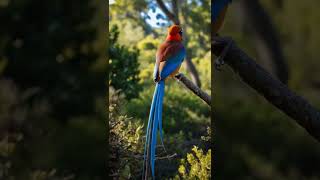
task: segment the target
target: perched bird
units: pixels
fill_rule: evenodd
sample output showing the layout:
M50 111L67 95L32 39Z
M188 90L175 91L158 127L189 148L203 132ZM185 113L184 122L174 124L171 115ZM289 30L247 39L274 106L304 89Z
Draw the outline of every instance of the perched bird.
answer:
M182 43L182 28L178 25L173 25L168 28L168 33L165 42L160 45L157 51L155 64L153 78L156 83L156 85L151 105L148 123L146 136L146 140L144 154L143 176L147 179L149 175L147 174L151 169L151 174L154 179L155 176L155 158L157 138L157 134L159 130L159 132L162 145L164 147L163 143L162 128L162 108L164 93L165 85L165 81L168 76L173 76L177 74L184 59L186 54L186 51Z
M218 35L217 34L222 26L224 22L225 16L227 12L228 7L232 0L214 0L212 5L211 6L211 14L212 26L212 30L214 37ZM215 61L215 66L218 70L220 69L219 67L224 64L223 59L225 55L232 43L232 41L230 41L227 46L221 54L219 58Z

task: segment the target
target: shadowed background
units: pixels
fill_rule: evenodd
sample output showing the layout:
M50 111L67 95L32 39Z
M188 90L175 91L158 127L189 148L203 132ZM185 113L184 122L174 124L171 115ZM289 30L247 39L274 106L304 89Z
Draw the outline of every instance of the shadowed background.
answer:
M105 44L107 38L105 34L105 2L84 0L74 1L8 0L0 0L0 19L1 23L0 34L0 130L1 137L0 150L0 179L103 179L106 175L105 154L106 150L105 133L105 124L106 114L105 110L106 78L106 62L105 58L106 50Z
M217 131L216 137L215 162L214 170L216 179L277 179L281 180L292 179L320 179L320 173L317 165L320 161L320 144L310 136L307 132L279 110L271 105L261 96L241 81L239 77L226 65L221 72L215 72L214 87L215 122ZM316 107L320 106L319 85L319 60L320 55L318 49L320 42L318 31L320 27L318 21L319 14L316 8L320 4L316 1L282 0L276 1L258 0L260 1L239 0L232 3L228 12L225 25L219 35L230 36L236 41L237 45L245 51L274 76L284 82L288 81L288 87L305 98Z

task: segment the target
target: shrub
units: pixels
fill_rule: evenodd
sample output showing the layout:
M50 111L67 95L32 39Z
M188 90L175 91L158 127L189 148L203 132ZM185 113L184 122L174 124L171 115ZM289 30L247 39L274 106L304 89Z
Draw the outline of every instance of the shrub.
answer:
M109 102L109 143L110 147L109 158L110 174L113 178L128 179L139 176L142 165L142 159L141 154L143 146L142 137L143 129L143 125L138 121L132 121L132 118L130 118L125 115L121 115L121 106L120 102L124 102L123 101L124 96L117 91L110 89Z
M204 153L202 149L198 149L198 148L199 147L195 146L192 148L192 152L187 154L187 158L181 160L181 164L179 167L178 172L179 170L179 175L176 175L175 179L181 179L179 178L188 179L201 179L199 180L211 179L211 149L209 149L207 153Z
M139 65L138 61L139 51L136 49L130 49L126 46L120 45L117 43L119 32L117 26L113 26L110 31L109 36L109 41L110 45L108 49L109 55L109 65L110 69L109 78L109 85L117 89L121 89L125 95L127 99L130 99L138 96L139 92L141 88L138 83L139 81Z

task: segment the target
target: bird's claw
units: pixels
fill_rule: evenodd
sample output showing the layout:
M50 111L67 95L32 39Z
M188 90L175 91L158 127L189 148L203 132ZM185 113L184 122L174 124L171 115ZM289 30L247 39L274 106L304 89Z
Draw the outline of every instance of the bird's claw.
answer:
M218 57L217 61L216 59L214 63L215 67L216 70L221 71L221 68L224 64L225 63L221 57Z
M159 76L158 77L154 77L154 79L153 79L155 83L159 82L161 80Z
M158 70L155 70L153 76L153 81L156 83L160 81L160 78Z
M221 71L221 66L223 66L225 62L224 63L224 59L226 55L233 43L233 39L232 41L231 37L228 41L228 43L224 49L223 50L219 57L215 60L215 69L218 69L216 70Z

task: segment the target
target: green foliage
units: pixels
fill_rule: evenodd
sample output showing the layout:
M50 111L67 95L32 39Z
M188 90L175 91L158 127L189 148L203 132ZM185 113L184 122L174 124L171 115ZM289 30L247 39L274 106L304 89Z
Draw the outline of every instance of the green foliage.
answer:
M0 33L0 47L1 45L0 58L1 64L5 61L7 62L3 71L3 76L12 79L21 89L36 88L40 88L35 98L29 99L30 103L36 99L48 99L55 117L63 121L71 116L94 112L94 105L91 97L104 96L104 84L106 64L101 65L101 58L105 53L99 45L98 36L97 22L93 21L101 11L97 9L98 3L86 0L76 1L52 1L42 2L35 0L26 0L22 2L10 2L7 7L2 8L0 19L4 27ZM100 64L100 68L96 69L96 64ZM41 17L40 19L33 17Z
M140 170L142 166L142 158L136 158L141 154L143 146L142 136L143 132L142 130L143 126L139 121L132 121L132 118L129 118L125 115L121 115L121 111L120 107L124 100L122 95L118 91L114 91L114 89L110 89L109 102L109 137L110 155L109 153L110 160L109 164L112 178L128 179L139 176Z
M181 84L177 84L177 82L173 80L169 80L166 82L166 86L163 109L164 114L163 117L163 124L165 128L165 132L178 133L182 129L187 132L199 134L193 131L194 127L200 128L204 133L206 128L202 126L210 122L210 115L208 110L208 106L200 99L196 96L190 96L190 92L186 89L183 89ZM126 106L126 110L129 115L137 117L147 123L147 113L151 104L152 94L153 96L154 87L150 87L149 89L146 89L141 92L138 98L132 99Z
M196 146L194 146L193 145L192 152L187 154L187 158L185 159L181 159L180 164L178 170L179 174L175 176L174 180L175 179L198 179L202 180L207 179L211 179L211 163L212 165L211 158L211 148L208 149L207 153L204 153L202 149L200 149ZM202 140L209 143L209 147L211 143L211 128L207 126L207 135L205 136L201 136Z
M197 57L198 58L202 57L208 52L210 52L210 39L210 35L211 15L210 10L207 8L210 7L211 1L207 0L202 0L200 4L198 0L191 0L180 4L181 8L180 13L181 11L182 18L181 16L182 23L185 27L185 33L188 39L188 44L187 48L192 54L193 58Z
M176 153L183 156L190 150L194 144L199 144L207 150L211 143L203 143L200 141L201 137L206 134L206 128L210 123L210 113L206 104L196 96L190 96L190 92L185 89L180 89L183 87L174 80L168 80L166 84L163 113L163 125L164 143L168 153ZM146 89L141 92L138 98L133 99L126 103L126 106L122 106L128 116L134 117L145 124L147 124L149 108L150 106L154 87L150 87L149 89ZM156 168L157 168L158 177L172 177L172 174L176 174L179 166L179 161L175 158L174 161L166 161L164 160L157 162ZM160 156L165 154L161 148L158 148L157 153Z
M104 105L107 63L105 58L106 50L105 46L106 36L102 37L101 27L105 28L105 22L100 20L100 16L105 11L104 4L96 0L91 1L87 0L71 1L66 2L61 0L53 1L25 0L21 1L7 1L6 5L1 6L0 18L3 27L0 32L0 119L1 139L7 135L10 137L8 147L12 147L12 134L5 134L8 129L15 134L21 134L24 139L14 144L14 150L10 157L10 163L8 175L16 179L68 179L70 173L76 179L82 180L93 179L105 179L105 155L105 129L104 122L106 111L101 109ZM11 179L6 177L1 179Z
M175 179L180 179L180 178L189 180L193 179L197 179L202 180L211 179L211 150L208 150L208 152L204 154L203 150L197 148L199 147L195 146L192 149L192 153L188 153L186 159L182 159L181 161L181 165L179 167L179 175L176 176Z
M9 179L7 178L15 179L14 175L12 172L12 161L9 159L12 158L13 154L16 149L16 144L20 141L22 140L23 136L20 134L11 134L9 138L9 134L5 134L5 135L0 141L0 179ZM10 138L10 142L9 140Z
M26 177L22 177L21 175L17 173L15 169L19 166L16 161L13 160L18 146L24 139L23 135L21 134L10 133L6 133L4 137L0 140L0 179L15 180L23 179L38 180L70 180L74 179L74 175L60 175L58 174L56 169L46 170L33 170L28 168L28 169L25 173Z
M207 53L202 56L194 58L193 61L197 66L197 67L200 71L199 70L200 79L202 83L201 89L205 91L209 94L211 94L211 58L211 53L209 50Z
M212 138L211 137L212 132L211 134L212 130L211 132L211 127L207 127L207 135L206 136L202 136L201 139L204 141L210 142Z
M144 38L146 32L150 33L151 29L143 20L140 13L146 9L148 2L145 0L128 1L124 0L117 0L117 2L111 6L110 5L109 12L109 26L117 25L119 28L121 32L121 36L119 38L119 43L123 45L131 46L131 47L136 45L140 40Z
M70 180L74 179L74 176L73 175L65 176L66 177L58 176L56 174L56 170L54 169L50 171L47 171L37 170L31 173L30 176L30 180Z
M139 69L138 56L139 54L137 49L130 50L126 47L118 44L117 41L119 33L117 26L113 26L110 31L109 37L109 41L111 45L109 47L109 67L110 65L109 80L110 80L109 85L117 89L121 89L126 96L127 100L133 98L137 96L141 88L138 84L139 80Z

